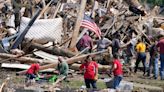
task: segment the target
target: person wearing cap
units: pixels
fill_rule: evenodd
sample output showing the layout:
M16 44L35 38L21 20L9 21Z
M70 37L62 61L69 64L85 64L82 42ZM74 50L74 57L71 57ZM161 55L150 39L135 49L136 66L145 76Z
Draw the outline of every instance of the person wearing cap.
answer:
M58 57L58 62L59 60L56 71L53 72L56 73L62 76L67 76L68 74L69 67L67 63L62 57Z
M96 83L98 75L98 65L94 60L93 62L90 56L87 56L85 60L84 59L84 63L80 66L80 70L84 71L84 78L85 84L87 88L90 88L90 84L91 85L93 86L91 87L96 89L97 88Z

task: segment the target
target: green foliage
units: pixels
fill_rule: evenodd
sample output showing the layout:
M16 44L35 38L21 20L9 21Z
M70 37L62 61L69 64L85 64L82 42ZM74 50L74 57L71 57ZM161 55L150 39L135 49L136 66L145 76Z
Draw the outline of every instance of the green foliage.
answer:
M164 6L164 0L139 0L142 2L146 2L150 4L156 6L154 5Z

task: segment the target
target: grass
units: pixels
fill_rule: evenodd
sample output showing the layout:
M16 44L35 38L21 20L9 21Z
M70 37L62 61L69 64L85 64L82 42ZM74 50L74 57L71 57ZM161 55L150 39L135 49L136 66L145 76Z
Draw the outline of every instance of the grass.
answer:
M85 85L83 80L72 80L69 82L65 82L61 83L63 84L63 87L67 87L77 89L81 87L83 85ZM98 79L97 84L98 89L105 89L106 87L105 83L103 81L99 81Z

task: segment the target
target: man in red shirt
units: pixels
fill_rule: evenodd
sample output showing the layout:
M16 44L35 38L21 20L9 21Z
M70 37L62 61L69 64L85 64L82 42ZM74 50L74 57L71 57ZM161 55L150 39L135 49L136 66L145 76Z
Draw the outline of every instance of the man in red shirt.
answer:
M80 66L80 70L84 70L84 76L85 84L87 88L90 88L90 84L91 84L93 88L97 88L96 83L98 71L98 65L94 60L93 62L90 56L87 56L83 64Z
M27 79L31 79L29 80L36 78L38 75L39 67L40 67L38 63L35 63L31 65L29 69L28 69L26 73Z
M113 88L116 89L117 89L122 79L123 75L122 69L122 65L119 60L118 58L118 54L114 54L113 57L114 58L112 67L110 73L113 72L114 76Z

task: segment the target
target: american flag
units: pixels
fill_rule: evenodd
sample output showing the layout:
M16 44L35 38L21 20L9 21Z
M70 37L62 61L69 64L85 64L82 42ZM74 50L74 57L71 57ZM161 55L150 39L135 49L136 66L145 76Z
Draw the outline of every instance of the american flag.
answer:
M100 39L101 34L101 31L97 25L89 16L86 15L85 14L81 24L81 27L87 28L91 31L93 31Z

